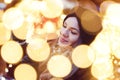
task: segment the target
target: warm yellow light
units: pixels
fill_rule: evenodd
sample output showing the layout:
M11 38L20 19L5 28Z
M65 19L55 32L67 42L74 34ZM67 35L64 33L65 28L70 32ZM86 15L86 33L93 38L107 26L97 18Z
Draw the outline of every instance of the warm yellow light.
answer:
M114 1L106 0L107 1L103 1L100 5L100 13L103 17L106 13L107 8L108 10L109 5L116 3Z
M112 76L113 74L113 65L111 61L109 60L106 61L106 60L99 59L101 60L97 60L96 63L95 61L91 68L91 72L94 77L98 79L103 80Z
M49 80L64 80L61 78L52 78Z
M51 22L52 21L48 21L44 24L43 28L46 32L47 33L55 33L56 31L56 27L55 23Z
M104 18L103 22L105 19L106 23L110 26L108 27L120 28L120 22L119 24L120 17L119 13L120 14L119 8L120 10L120 4L119 3L115 3L110 5L109 5L106 11L106 13L104 17ZM103 27L104 27L104 26L103 25Z
M110 34L107 30L103 30L102 32L98 34L96 38L90 45L94 50L96 54L97 59L98 58L103 57L110 58L111 49L110 48Z
M36 38L32 40L31 43L30 42L27 46L27 53L30 58L35 61L39 61L37 62L42 61L43 61L47 59L49 57L50 53L50 48L48 44L44 39Z
M5 3L9 4L14 0L4 0Z
M1 45L8 41L9 39L10 41L11 35L11 31L5 28L3 24L4 23L0 23L0 45Z
M86 45L81 45L77 47L73 50L72 55L72 60L74 64L78 67L82 68L86 68L90 66L93 62L95 58L95 55L91 47L90 47Z
M0 22L2 22L2 19L4 12L3 10L0 10Z
M21 0L21 2L19 2L16 6L16 7L21 9L25 14L31 14L36 15L40 14L40 10L42 7L43 2L42 1L34 0Z
M52 56L48 62L47 67L49 71L53 76L58 77L64 77L68 75L71 71L72 66L70 60L66 57L62 55L54 55L56 56Z
M45 17L49 18L53 18L57 17L61 15L63 10L63 5L61 0L44 0L45 2L43 8L41 8L41 12Z
M60 29L62 27L63 23L63 21L66 16L65 14L62 14L58 20L57 25L58 29Z
M15 37L19 38L17 39L25 40L28 32L28 25L27 24L29 23L25 22L24 22L22 26L17 29L13 30L13 35L14 33Z
M116 31L114 28L114 33L113 31L111 35L110 35L112 39L111 40L111 45L112 53L116 58L120 59L120 44L119 46L120 42L120 37L119 39L120 35L120 30L116 28Z
M18 43L14 41L9 41L7 42L2 46L1 51L1 55L4 60L8 63L14 64L19 62L21 59L23 55L23 51L22 48L19 43Z
M22 25L24 21L24 17L22 11L20 9L16 8L10 8L6 10L3 15L3 19L2 20L5 27L11 30L17 29L18 28L22 26L20 25Z
M31 65L27 64L22 64L18 65L15 69L14 74L15 80L37 80L37 74L35 70Z

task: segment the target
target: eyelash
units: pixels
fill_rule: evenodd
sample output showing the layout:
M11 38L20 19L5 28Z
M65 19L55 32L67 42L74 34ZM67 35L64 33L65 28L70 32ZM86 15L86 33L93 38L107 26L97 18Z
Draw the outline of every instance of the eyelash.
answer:
M70 32L75 35L78 34L72 31ZM64 28L67 28L65 27L67 26L63 25Z
M75 35L78 34L72 31L70 32Z

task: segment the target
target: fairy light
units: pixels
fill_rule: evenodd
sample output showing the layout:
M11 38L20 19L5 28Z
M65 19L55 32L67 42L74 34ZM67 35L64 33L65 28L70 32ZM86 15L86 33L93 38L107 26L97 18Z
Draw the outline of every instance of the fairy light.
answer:
M10 64L9 63L9 67L12 67L14 65Z
M5 71L6 73L9 72L8 68L5 68Z

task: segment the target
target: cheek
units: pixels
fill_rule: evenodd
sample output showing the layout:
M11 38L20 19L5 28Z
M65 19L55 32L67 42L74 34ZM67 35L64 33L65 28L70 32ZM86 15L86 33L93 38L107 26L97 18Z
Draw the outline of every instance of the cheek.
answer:
M61 27L60 32L62 35L65 31L65 29L63 28L62 29Z
M77 42L79 37L79 35L70 35L69 39L71 43Z

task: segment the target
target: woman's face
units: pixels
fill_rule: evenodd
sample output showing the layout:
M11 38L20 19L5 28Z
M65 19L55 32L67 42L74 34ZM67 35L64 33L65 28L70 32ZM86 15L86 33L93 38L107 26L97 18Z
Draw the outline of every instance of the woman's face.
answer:
M78 22L76 18L77 17L69 17L64 21L63 26L60 31L60 35L58 40L58 44L61 46L70 46L71 45L72 46L77 43L78 39L80 35L80 32Z

